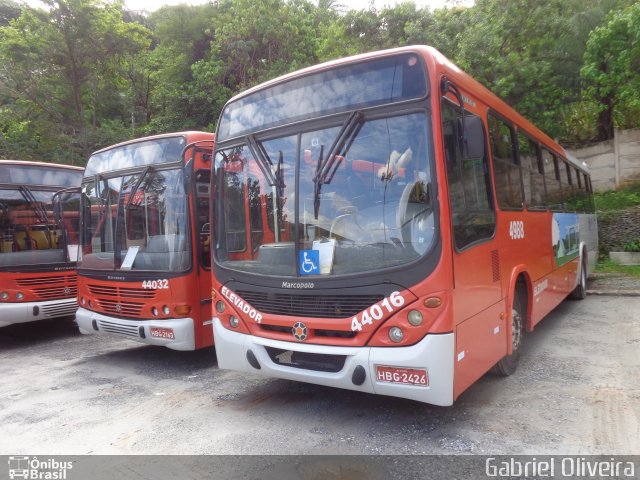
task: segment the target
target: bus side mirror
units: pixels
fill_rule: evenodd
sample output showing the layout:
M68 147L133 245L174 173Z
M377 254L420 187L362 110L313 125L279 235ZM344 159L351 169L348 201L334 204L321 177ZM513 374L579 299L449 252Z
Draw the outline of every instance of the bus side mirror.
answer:
M485 146L483 125L480 117L472 115L466 115L459 119L459 130L461 137L460 139L461 143L460 147L462 154L464 160L483 158L485 153Z

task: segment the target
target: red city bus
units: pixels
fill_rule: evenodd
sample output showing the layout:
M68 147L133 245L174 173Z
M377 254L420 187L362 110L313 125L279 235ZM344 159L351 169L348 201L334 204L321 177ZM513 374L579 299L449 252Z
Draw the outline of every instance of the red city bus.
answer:
M587 273L594 267L597 249L596 219L593 213L590 177L584 166L570 159L564 149L434 49L421 45L346 58L308 68L260 85L229 100L219 119L214 161L213 269L214 333L219 367L449 406L467 388L490 369L507 376L515 370L525 334L568 295L584 298ZM276 240L259 240L250 259L233 256L237 232L251 230L246 216L233 218L223 214L248 191L249 201L269 206L287 234ZM244 180L239 179L234 155L244 158ZM250 190L244 185L252 175Z
M148 344L165 346L177 350L193 350L213 345L211 307L209 209L211 160L214 141L214 134L202 132L182 132L149 137L126 142L96 152L89 158L81 188L81 252L78 263L78 295L79 307L76 318L81 332L85 334L103 334L120 336Z
M56 192L80 185L83 169L79 167L36 162L0 160L0 327L16 323L73 315L77 309L76 260L78 245L77 235L78 223L77 213L78 209L77 198L65 197L69 210L59 212L58 219L54 214Z

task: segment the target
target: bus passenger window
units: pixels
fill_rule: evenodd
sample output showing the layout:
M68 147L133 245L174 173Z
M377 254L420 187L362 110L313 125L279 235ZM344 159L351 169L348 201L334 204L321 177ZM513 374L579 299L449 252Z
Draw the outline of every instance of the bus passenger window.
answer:
M539 160L537 144L523 133L519 130L518 135L518 148L520 163L522 170L525 193L525 197L527 200L527 206L529 210L546 210L546 198L543 171Z
M556 167L557 159L547 150L543 148L542 151L543 166L547 193L547 206L553 211L562 211L562 195L561 186Z
M521 183L521 179L520 166L517 162L515 155L512 131L511 127L501 120L492 115L488 115L489 131L493 161L493 166L496 192L499 206L503 209L522 209L524 201Z
M476 140L483 144L469 149L469 151L484 152L479 158L463 158L459 140L461 133L460 128L461 110L445 100L442 111L443 118L444 146L447 170L447 177L455 245L458 249L462 249L476 242L493 237L495 229L495 214L491 194L488 164L484 135ZM465 118L473 114L465 112Z

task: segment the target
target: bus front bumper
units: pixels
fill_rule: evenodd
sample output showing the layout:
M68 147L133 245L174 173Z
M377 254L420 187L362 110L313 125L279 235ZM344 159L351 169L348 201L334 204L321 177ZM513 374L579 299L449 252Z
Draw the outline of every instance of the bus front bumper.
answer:
M75 315L78 306L76 297L56 300L36 302L10 303L0 303L0 327L18 323L25 323L40 320Z
M443 406L453 405L454 355L454 334L427 335L423 340L414 345L406 347L342 347L278 341L235 332L225 328L218 318L214 318L214 337L219 368L248 372L273 377L408 399ZM287 352L302 352L308 355L328 355L345 357L344 365L339 372L329 372L289 366L274 362L269 354L267 348L283 351L283 355L291 355ZM428 386L393 383L379 379L377 366L401 369L427 369ZM363 366L365 375L364 379L355 372Z
M162 346L181 351L194 350L195 346L194 320L190 318L151 320L131 320L107 316L80 307L76 314L76 319L80 332L84 334L102 334L127 338L144 344ZM173 338L154 336L159 334L166 334L170 331Z

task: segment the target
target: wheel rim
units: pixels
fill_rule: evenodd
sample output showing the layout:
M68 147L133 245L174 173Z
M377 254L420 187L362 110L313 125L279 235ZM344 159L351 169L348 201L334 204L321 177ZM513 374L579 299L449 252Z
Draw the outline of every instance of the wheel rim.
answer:
M512 350L515 351L519 348L521 342L522 336L522 325L520 313L514 307L512 310Z

